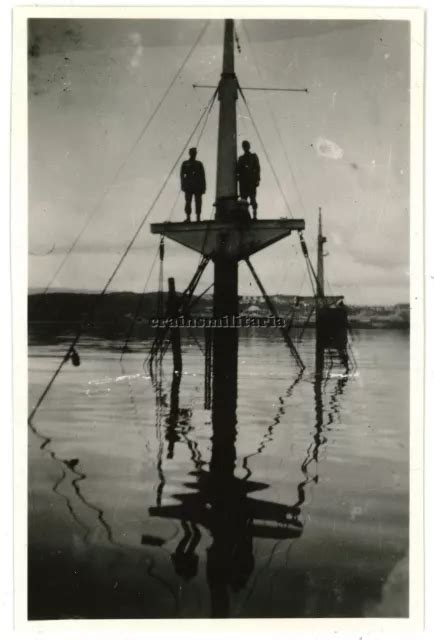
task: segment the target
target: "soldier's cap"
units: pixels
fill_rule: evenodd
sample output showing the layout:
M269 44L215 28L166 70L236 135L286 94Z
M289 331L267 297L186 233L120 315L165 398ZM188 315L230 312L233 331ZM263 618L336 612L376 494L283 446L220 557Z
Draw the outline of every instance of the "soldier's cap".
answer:
M193 153L191 152L197 153L197 148L193 147L189 149L189 153Z

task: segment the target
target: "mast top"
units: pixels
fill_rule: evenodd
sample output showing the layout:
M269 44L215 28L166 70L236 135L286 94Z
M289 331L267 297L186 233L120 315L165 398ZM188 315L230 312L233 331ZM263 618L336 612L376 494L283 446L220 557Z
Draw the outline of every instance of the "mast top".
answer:
M224 44L223 61L222 72L222 76L229 75L233 76L235 72L234 55L234 19L225 19Z
M237 185L236 174L237 152L237 136L236 105L238 89L235 73L234 50L234 23L233 19L226 19L224 26L224 42L222 72L218 90L218 95L220 104L219 113L216 194L216 219L221 219L228 216L232 216L237 200Z
M235 25L233 19L225 19L224 26L222 71L218 87L219 111L216 192L216 211L215 220L190 224L186 222L174 223L170 222L151 225L151 233L165 236L213 260L219 255L224 255L227 260L242 260L259 251L290 235L292 231L302 231L306 227L303 219L289 219L285 218L251 221L247 208L238 198L236 171L237 157L237 129L236 106L238 95L238 83L235 73Z

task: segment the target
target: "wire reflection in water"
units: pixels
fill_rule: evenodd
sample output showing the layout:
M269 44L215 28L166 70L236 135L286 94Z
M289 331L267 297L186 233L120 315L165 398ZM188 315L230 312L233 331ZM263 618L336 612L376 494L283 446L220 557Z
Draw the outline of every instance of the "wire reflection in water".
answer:
M137 349L127 361L132 368L128 377L117 377L109 368L118 366L116 351L99 360L100 345L90 353L89 378L113 388L109 396L90 397L79 386L73 395L69 378L38 429L53 440L41 450L46 438L36 440L30 432L31 508L32 615L47 615L67 600L68 585L75 584L75 602L68 600L68 614L87 615L86 595L99 588L98 613L115 616L127 611L133 617L172 617L177 607L168 588L166 595L152 574L165 578L178 598L181 617L210 616L209 584L213 587L214 609L227 607L230 616L304 616L316 610L324 616L361 612L367 598L378 599L378 586L391 569L405 543L405 483L398 474L405 472L405 421L386 400L387 392L403 390L405 358L396 355L405 340L383 332L380 337L363 334L366 379L338 377L342 369L326 367L320 382L309 369L287 399L283 353L260 337L243 341L240 351L241 374L234 436L227 428L226 445L211 440L211 415L202 409L203 369L193 344L186 345L186 373L172 385L166 364L157 408L149 378L138 373L142 357ZM214 541L211 530L186 509L185 519L149 517L159 480L157 469L156 409L160 414L161 466L166 482L160 507L181 504L172 494L201 493L205 501L204 478L211 475L224 491L236 484L231 476L271 485L264 493L245 492L238 498L240 519L252 515L255 496L301 509L296 517L303 526L300 536L286 539L253 536L251 555L248 548L251 523L237 525L235 514L227 514L234 546L227 545L229 558L220 576L215 568L207 575L207 550ZM75 492L74 479L84 498L102 510L117 539L126 546L122 551L110 544L97 513L83 504ZM237 446L233 471L216 466L210 471L212 449L219 445L220 451ZM244 545L245 586L236 593L236 571L229 564L241 563L242 554L236 547ZM209 489L209 521L225 513ZM258 360L271 365L266 381L250 367ZM39 576L50 569L59 589L44 587ZM334 580L342 600L327 596L327 581ZM363 482L368 456L373 468L367 479L368 495ZM306 344L306 362L313 362L314 343ZM223 535L214 549L215 557L222 559ZM360 570L352 572L353 553L360 557ZM59 459L73 464L52 461L48 450L52 447ZM392 367L402 378L384 375L387 367ZM67 499L84 527L72 519ZM395 460L398 481L389 478ZM146 603L138 606L139 593L146 593ZM267 411L264 400L272 401L273 390L277 397ZM49 556L62 546L64 557ZM371 500L378 480L378 503ZM253 517L253 525L264 525L263 519ZM322 408L322 418L315 413L315 392L318 410ZM370 549L370 557L358 555L363 549ZM39 376L40 361L31 362ZM72 470L78 471L87 474L82 481ZM42 591L51 604L41 604ZM378 550L378 530L381 534L381 556ZM402 399L400 414L405 415L405 403ZM330 547L325 555L320 549L325 544ZM112 594L115 578L119 584ZM243 604L250 591L253 597ZM293 579L298 587L292 592Z
M269 488L267 483L251 481L252 471L249 465L252 458L261 454L273 441L275 432L286 410L286 401L293 393L303 374L298 375L279 402L277 413L262 438L256 451L244 457L242 463L245 475L242 479L235 476L237 427L236 408L237 384L232 375L218 381L220 397L216 396L215 377L212 382L214 391L212 417L211 457L209 463L203 461L191 424L191 409L181 409L179 402L181 375L176 372L172 379L169 406L166 402L169 394L162 390L162 377L155 381L159 408L163 404L166 410L164 437L167 444L167 460L174 457L176 443L182 440L189 448L193 480L183 483L189 493L176 493L171 496L178 504L162 505L161 483L157 490L156 505L148 510L151 517L166 518L180 521L183 534L170 558L176 574L188 581L197 575L199 564L199 547L202 537L201 529L207 530L213 542L207 551L206 568L207 580L211 598L211 614L215 617L231 616L229 588L236 592L244 588L255 569L254 538L277 540L270 555L270 563L278 545L284 541L294 541L302 535L304 525L300 518L302 506L306 499L306 486L311 483L319 484L318 463L320 447L328 442L324 432L333 421L339 407L337 396L343 392L347 378L339 378L332 394L328 422L324 426L324 407L323 396L330 377L324 378L324 361L320 358L316 363L314 386L315 421L313 436L300 467L303 478L297 485L297 500L292 506L250 497L251 493ZM163 433L161 416L158 412L159 470L163 477ZM145 535L142 540L146 544L156 544ZM315 473L308 472L312 463L316 464Z
M324 420L324 400L331 377L333 363L329 364L328 372L324 372L324 353L316 353L315 370L312 383L313 387L315 420L312 438L300 467L303 479L297 486L297 493L298 499L290 508L293 515L293 523L299 525L302 532L306 524L300 520L302 506L306 501L306 487L310 484L318 485L320 476L318 468L320 448L327 444L327 438L323 431L329 431L339 414L340 407L338 397L343 393L349 378L348 374L338 374L336 385L329 395L329 410L326 423ZM273 560L284 540L279 540L272 548L267 561L257 573L244 599L237 608L237 616L241 613L251 598L259 580L264 575L269 574L270 589L272 589L274 575L281 567L272 572L270 570ZM274 438L276 426L280 424L282 418L286 410L284 399L281 395L277 413L255 453L245 457L243 463L243 468L247 469L250 477L251 472L247 465L247 460L262 453L266 447L271 445ZM299 536L290 541L286 548L278 553L285 553L285 561L284 566L288 567L289 557ZM294 389L303 376L303 372L295 380L285 394L285 398L290 397ZM315 462L315 469L314 473L309 473L309 467Z
M88 526L77 514L77 510L71 499L59 491L59 487L65 482L67 478L72 478L70 484L78 501L90 510L96 513L97 519L104 530L109 543L114 544L113 539L113 532L105 517L104 510L95 505L84 496L79 483L85 480L87 476L77 468L80 462L78 458L68 459L63 459L58 456L52 445L53 439L42 434L35 426L30 419L28 425L33 434L41 441L40 450L47 451L51 458L60 468L61 474L52 487L52 491L64 499L68 510L74 521L84 530L85 534L83 538L83 542L87 541L90 534L95 529L95 525Z

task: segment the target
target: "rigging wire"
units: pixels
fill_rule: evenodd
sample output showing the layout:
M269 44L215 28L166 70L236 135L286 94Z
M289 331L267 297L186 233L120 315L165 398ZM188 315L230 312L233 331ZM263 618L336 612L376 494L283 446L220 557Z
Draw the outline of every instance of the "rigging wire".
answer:
M189 310L191 310L207 292L213 287L214 287L214 282L212 282L206 289L191 302L189 306Z
M54 382L61 371L64 365L74 354L76 346L82 334L86 322L95 310L100 300L106 293L118 272L129 252L143 228L145 223L152 212L155 206L180 160L186 148L195 134L201 123L212 100L211 99L201 115L195 126L189 136L176 160L151 204L122 254L115 267L93 305L87 314L86 321L81 324L66 353L53 374L28 417L28 422L30 423L50 390Z
M202 346L196 336L190 328L188 328L188 333L190 336L194 341L199 349L202 355L205 355L205 352Z
M298 336L298 342L301 342L304 335L305 331L308 326L310 320L315 310L315 305L312 305L307 316L305 321Z
M293 213L276 172L266 149L258 128L254 120L246 99L240 86L239 89L245 104L253 126L259 139L275 179L290 216L293 217ZM286 160L301 204L304 212L304 205L299 192L288 156L280 135L274 113L267 101L268 109L270 113L275 130L278 138L281 143ZM255 68L259 78L262 82L262 78L257 64L255 58L254 52L245 26L243 24L243 27L250 50ZM297 245L293 244L296 256L298 255Z
M181 189L179 189L177 193L176 197L171 208L168 218L168 221L170 221L173 215L179 200L181 193Z
M218 87L214 92L210 103L209 104L208 110L201 129L198 136L196 144L196 147L198 147L202 137L205 129L208 122L208 119L216 99L218 92Z
M160 239L159 250L160 263L159 264L158 290L157 303L157 308L156 313L157 317L162 317L163 313L164 303L163 297L164 299L164 236L162 235Z
M202 255L198 266L188 286L180 296L179 296L177 304L177 311L182 309L182 313L187 313L189 310L192 303L192 297L202 275L210 260L209 256ZM167 324L157 332L148 357L144 360L143 367L149 362L151 369L154 358L159 354L161 360L164 356L169 344L168 340L171 340L165 336L169 328Z
M158 248L147 279L141 299L139 300L133 320L129 328L123 348L120 360L122 360L123 356L127 349L128 342L132 334L133 329L144 300L144 295L153 269L158 255L160 253L160 263L161 261L159 280L159 298L157 316L162 318L163 314L163 304L162 290L163 286L162 269L162 263L164 256L164 244L162 250L162 239L160 239L160 244ZM198 146L203 135L208 119L210 113L214 104L217 93L215 91L208 105L204 121L198 136L196 146ZM173 215L181 193L181 190L179 190L171 209L168 219L169 222ZM201 294L201 296L205 294L213 284Z
M281 137L274 112L266 96L265 98L267 105L275 130L283 151L291 176L304 216L307 216L302 196L297 182L295 176L286 148ZM251 54L254 65L259 78L262 82L262 76L260 72L253 46L246 26L243 23L242 25ZM303 91L307 92L307 90L302 89L299 91ZM261 90L261 88L257 88L257 90Z
M266 158L270 167L279 189L290 216L290 217L294 217L290 206L278 176L271 161L271 160L260 132L253 117L252 113L244 94L237 80L238 89L243 100L247 111L250 118L256 134L261 145Z
M155 197L138 227L132 237L101 293L101 295L104 295L110 285L118 272L122 264L141 231L142 231L144 225L150 215L154 209L161 195L168 183L174 171L182 157L188 145L195 134L202 120L206 114L209 104L208 104L203 112L176 159L170 171L166 177L161 187Z
M160 253L160 245L158 245L153 261L140 298L135 311L133 319L129 327L122 349L120 360L122 361L123 357L127 350L129 341L132 335L133 330L138 317L142 309L143 304L148 285L154 268L158 257Z
M218 91L216 90L213 95L208 104L206 114L201 129L200 129L196 143L196 147L198 148L204 133L204 131L208 122L208 119L216 99ZM168 220L169 222L171 220L173 215L180 196L181 194L181 190L179 190L176 198L172 207L169 215Z
M308 272L312 287L314 296L317 296L317 292L322 292L322 297L325 297L323 289L319 282L317 273L316 273L311 261L308 251L307 245L303 235L303 231L298 231L302 252L305 258Z
M307 217L307 214L302 195L300 190L285 146L283 143L279 130L274 112L267 99L267 103L270 114L277 136L281 144L287 164L292 180L304 217ZM257 62L253 46L249 34L248 30L245 24L242 25L251 54L254 65L259 78L262 82L262 77ZM310 262L310 259L304 253L306 260L306 264L312 288L315 296L315 285L312 279L312 275L310 268L312 269L314 279L316 282L316 275ZM295 244L294 247L297 255L299 253Z
M87 217L84 224L68 250L42 293L42 297L46 294L57 277L88 227L91 221L122 172L126 165L132 154L148 129L165 100L197 47L205 32L210 22L208 19L201 30L193 45L166 89L156 106L129 150L123 161L119 166L109 183Z
M308 258L305 259L306 263L306 269L309 279L313 294L314 297L316 295L316 291L315 284L311 271L310 267L309 266L309 262Z

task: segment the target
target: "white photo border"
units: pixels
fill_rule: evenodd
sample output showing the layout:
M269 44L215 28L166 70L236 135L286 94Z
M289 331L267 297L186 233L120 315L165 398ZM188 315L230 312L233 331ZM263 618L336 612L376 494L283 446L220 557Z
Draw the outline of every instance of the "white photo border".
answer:
M279 631L333 632L338 631L419 631L423 629L424 573L423 504L424 416L424 219L423 215L424 85L424 10L415 8L285 7L130 7L19 7L14 9L13 22L12 136L11 175L12 206L11 231L13 322L14 498L14 547L15 629L22 631L117 631L177 632L182 631L209 632L210 620L87 620L27 621L27 316L27 208L28 168L27 163L27 19L32 18L66 18L133 19L196 18L223 19L229 15L235 19L404 20L411 22L410 195L410 297L411 311L410 334L410 527L409 618L338 618L222 620L212 620L213 628L220 633L229 630L240 632L250 630L272 633L276 624Z

